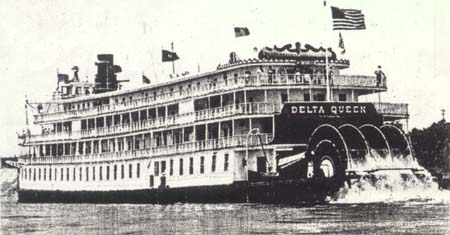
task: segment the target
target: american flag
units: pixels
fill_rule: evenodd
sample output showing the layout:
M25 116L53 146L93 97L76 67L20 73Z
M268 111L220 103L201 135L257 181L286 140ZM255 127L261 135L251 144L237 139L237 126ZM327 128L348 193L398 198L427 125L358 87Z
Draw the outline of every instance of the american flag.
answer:
M331 7L332 12L333 26L333 30L361 30L366 28L365 25L364 16L361 11L362 10L348 9L340 9L336 7Z

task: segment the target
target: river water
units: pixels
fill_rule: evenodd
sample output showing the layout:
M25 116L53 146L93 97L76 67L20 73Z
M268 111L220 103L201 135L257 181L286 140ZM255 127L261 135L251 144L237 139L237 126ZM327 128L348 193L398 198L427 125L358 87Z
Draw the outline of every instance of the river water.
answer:
M160 205L110 204L21 204L16 202L17 198L14 189L15 170L1 169L2 186L1 209L1 234L450 234L450 191L439 190L434 182L405 181L393 175L384 174L376 184L362 182L355 184L350 188L344 188L329 204L305 207L289 205L235 204L182 204Z

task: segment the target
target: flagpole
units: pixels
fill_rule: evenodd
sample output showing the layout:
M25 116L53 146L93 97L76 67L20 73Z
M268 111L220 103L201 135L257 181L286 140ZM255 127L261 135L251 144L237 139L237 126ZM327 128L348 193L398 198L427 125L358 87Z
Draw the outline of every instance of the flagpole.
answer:
M174 60L172 60L172 64L173 74L175 74L175 64ZM171 45L171 49L173 53L174 51L174 44L172 41Z
M325 71L326 87L326 91L327 101L330 102L332 101L331 96L331 90L329 77L328 54L328 47L326 47L325 50Z
M329 78L329 70L328 45L329 44L328 40L325 40L325 69L326 95L326 101L330 102L332 101L331 96L331 90ZM326 0L324 1L324 5L325 9L327 9L326 2Z

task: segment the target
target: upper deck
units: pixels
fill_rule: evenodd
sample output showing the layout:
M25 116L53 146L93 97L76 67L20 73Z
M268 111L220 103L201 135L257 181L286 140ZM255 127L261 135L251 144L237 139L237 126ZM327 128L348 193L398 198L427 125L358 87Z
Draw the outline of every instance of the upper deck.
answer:
M264 60L248 60L229 65L220 66L217 71L172 80L161 84L144 86L140 88L128 90L120 90L106 93L86 95L68 99L56 99L54 107L47 112L41 112L34 115L36 124L42 124L88 116L93 116L136 109L141 107L173 103L188 99L233 91L249 89L322 89L326 89L325 75L318 70L314 71L294 72L294 68L299 65L296 61ZM387 91L386 80L377 85L377 79L373 76L349 75L340 75L336 69L330 76L331 90L354 89L358 95ZM279 70L283 69L292 73L258 73L258 68ZM330 66L342 65L342 61L330 60ZM315 62L315 67L322 67L324 62L319 60ZM310 62L303 64L310 66Z

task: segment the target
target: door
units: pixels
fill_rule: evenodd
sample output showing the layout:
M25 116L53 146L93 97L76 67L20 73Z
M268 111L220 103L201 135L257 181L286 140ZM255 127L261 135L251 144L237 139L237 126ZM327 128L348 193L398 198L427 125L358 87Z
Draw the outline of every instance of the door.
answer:
M257 172L266 172L267 170L267 165L266 158L264 157L257 157Z

